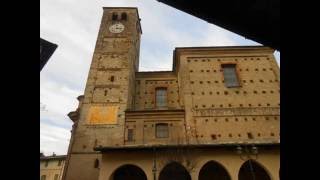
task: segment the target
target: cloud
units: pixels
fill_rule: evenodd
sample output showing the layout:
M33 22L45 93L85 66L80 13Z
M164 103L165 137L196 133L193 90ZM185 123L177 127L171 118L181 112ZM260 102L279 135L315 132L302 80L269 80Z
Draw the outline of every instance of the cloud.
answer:
M59 155L61 155L66 154L68 147L68 143L66 142L69 142L71 133L70 130L66 129L67 128L62 128L40 122L40 145L41 143L40 150L46 155L50 155L54 152Z
M78 104L76 97L83 94L97 37L103 10L102 6L114 6L137 7L140 15L143 33L141 37L140 58L140 70L144 71L157 70L171 70L173 51L175 47L200 46L252 45L258 44L212 24L154 0L106 0L102 1L94 0L57 0L53 1L47 0L40 1L40 36L45 39L58 44L58 48L52 56L40 74L40 101L45 104L48 111L40 111L40 149L45 153L50 155L53 151L62 154L66 154L69 141L72 122L67 116L68 113L76 109ZM280 56L276 55L280 61Z

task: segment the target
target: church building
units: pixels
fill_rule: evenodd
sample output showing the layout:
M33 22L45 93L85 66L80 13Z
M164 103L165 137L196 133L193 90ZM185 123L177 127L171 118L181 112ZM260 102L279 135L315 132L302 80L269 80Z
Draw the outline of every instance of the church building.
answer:
M84 93L78 97L79 104L76 110L68 114L73 123L72 133L64 171L63 180L222 180L280 180L280 78L279 67L275 59L273 49L263 46L184 47L176 47L173 52L173 66L172 71L157 71L143 72L139 71L139 62L140 40L142 33L142 29L137 8L125 7L103 7L103 14Z

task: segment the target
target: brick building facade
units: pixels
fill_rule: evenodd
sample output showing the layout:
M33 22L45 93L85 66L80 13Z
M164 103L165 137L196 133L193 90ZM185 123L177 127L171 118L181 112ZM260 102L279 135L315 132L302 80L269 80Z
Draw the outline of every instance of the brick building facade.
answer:
M64 180L96 180L131 179L198 179L205 180L210 178L224 180L237 180L254 179L258 180L279 179L280 163L280 81L279 69L273 54L275 50L262 46L199 47L179 47L174 50L172 71L139 72L139 57L140 37L142 32L137 8L113 8L104 8L103 15L84 94L78 97L79 105L77 110L68 114L74 123L68 153L64 176Z

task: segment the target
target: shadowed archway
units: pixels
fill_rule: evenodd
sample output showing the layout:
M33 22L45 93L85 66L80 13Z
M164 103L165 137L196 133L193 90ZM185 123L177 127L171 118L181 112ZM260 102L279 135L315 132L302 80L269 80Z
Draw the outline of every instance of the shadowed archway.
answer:
M209 161L202 167L199 173L199 180L231 180L230 176L227 171L222 165L215 161Z
M239 180L271 180L271 179L267 171L257 162L252 160L248 160L242 165L239 171L239 176L238 174Z
M161 170L159 177L159 180L191 180L191 177L189 173L185 168L185 167L180 164L176 162L172 162L168 164Z
M147 180L147 179L146 175L142 169L137 166L127 164L129 165L124 165L115 170L110 179L111 180Z

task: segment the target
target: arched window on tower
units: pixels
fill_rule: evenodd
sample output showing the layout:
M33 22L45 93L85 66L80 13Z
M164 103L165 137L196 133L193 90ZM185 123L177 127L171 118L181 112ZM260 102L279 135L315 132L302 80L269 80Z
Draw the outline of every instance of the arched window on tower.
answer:
M112 16L112 20L114 21L118 19L118 17L117 13L113 13Z
M127 20L127 14L123 12L121 15L121 20Z

